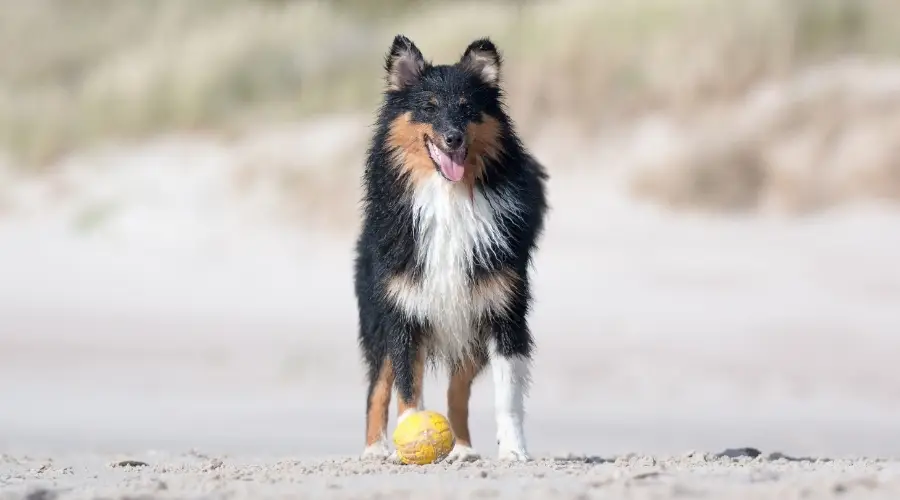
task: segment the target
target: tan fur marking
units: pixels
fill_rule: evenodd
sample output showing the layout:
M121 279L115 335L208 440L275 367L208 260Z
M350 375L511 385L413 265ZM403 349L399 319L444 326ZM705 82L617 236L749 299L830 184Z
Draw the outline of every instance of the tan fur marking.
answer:
M388 138L388 145L396 151L395 159L401 168L400 174L408 174L410 182L414 185L424 181L430 175L434 173L435 169L434 164L429 155L423 139L426 136L433 140L435 136L433 127L429 124L412 122L411 113L407 112L399 116L390 123Z
M436 141L434 129L430 124L416 123L411 120L411 113L407 112L394 119L389 128L388 145L397 152L395 158L400 167L400 174L408 174L410 183L415 185L426 180L435 170L434 164L425 146L424 136ZM484 159L486 157L496 160L500 158L502 150L500 143L501 125L497 119L483 113L481 123L471 123L467 126L466 134L469 139L469 149L466 161L466 170L463 180L470 188L474 187L476 181L482 178L485 170Z
M402 396L398 395L397 404L397 415L399 416L409 409L415 410L419 409L421 405L424 376L426 348L420 347L416 355L416 358L413 364L413 401L404 401Z
M390 404L391 394L394 382L394 374L392 365L390 360L385 360L377 379L369 401L369 409L367 415L366 446L371 446L383 438L386 434L388 419L388 409Z
M484 365L472 360L467 360L462 364L451 374L447 393L448 409L448 417L457 443L464 446L471 446L471 439L468 422L469 405L472 383Z
M416 57L413 49L414 45L410 44L405 47L400 53L392 57L386 77L388 90L395 91L401 90L410 82L408 81L418 77L424 69L424 61Z
M481 310L501 311L508 307L512 294L518 286L519 280L518 276L510 269L503 269L477 281L472 288L472 300L475 307ZM389 279L386 287L387 297L400 305L406 298L413 296L416 292L415 286L407 275L396 275Z
M473 300L476 304L480 304L484 309L494 311L500 311L505 310L508 306L512 295L518 285L519 280L515 273L507 268L479 280L475 285L473 291Z
M485 171L484 156L498 161L503 150L500 144L501 124L497 119L482 112L482 123L470 123L467 127L466 133L470 141L466 164L466 171L464 179L470 186L474 186L475 181L483 177Z
M500 69L497 61L493 56L481 51L477 50L470 53L463 63L468 69L480 75L482 80L489 85L495 87L499 86L500 74Z

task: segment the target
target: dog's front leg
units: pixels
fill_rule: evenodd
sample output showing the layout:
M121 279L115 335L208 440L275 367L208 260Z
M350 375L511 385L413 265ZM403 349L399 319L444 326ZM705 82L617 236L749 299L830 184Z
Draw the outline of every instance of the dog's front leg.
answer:
M510 461L526 461L531 459L527 449L524 428L524 402L530 382L530 361L531 341L527 327L523 327L523 322L514 322L504 321L496 324L490 353L495 393L495 408L497 431L498 453L500 459Z

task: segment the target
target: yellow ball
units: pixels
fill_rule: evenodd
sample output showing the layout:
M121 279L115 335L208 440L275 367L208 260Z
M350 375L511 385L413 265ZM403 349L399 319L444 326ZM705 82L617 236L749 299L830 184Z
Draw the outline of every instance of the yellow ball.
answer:
M423 465L437 462L445 458L451 451L455 444L455 438L448 420L441 414L431 411L423 410L411 414L398 424L393 434L393 439L400 461L405 464Z

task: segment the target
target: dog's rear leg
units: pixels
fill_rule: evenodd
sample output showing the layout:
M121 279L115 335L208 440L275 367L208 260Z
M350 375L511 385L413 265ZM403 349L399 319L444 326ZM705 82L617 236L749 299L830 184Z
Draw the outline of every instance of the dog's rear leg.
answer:
M387 438L388 411L395 377L391 361L386 357L370 366L369 373L369 384L367 400L366 431L366 447L363 453L364 457L384 458L390 454Z

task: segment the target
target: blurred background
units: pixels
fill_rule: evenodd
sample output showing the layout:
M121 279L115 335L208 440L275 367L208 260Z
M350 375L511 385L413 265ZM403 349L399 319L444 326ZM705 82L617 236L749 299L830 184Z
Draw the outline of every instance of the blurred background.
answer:
M394 0L0 0L0 448L35 450L217 449L232 452L353 455L362 451L365 388L359 363L351 270L363 157L383 83L382 61L395 33L407 34L434 63L453 63L472 39L490 35L506 57L502 75L511 113L527 145L549 169L551 211L534 270L536 301L531 325L538 341L528 426L535 453L679 452L748 445L794 453L896 455L900 450L900 208L900 4L892 0L591 0L465 2ZM487 376L475 387L472 414L476 447L493 457L492 388ZM443 375L430 377L425 405L444 412Z

